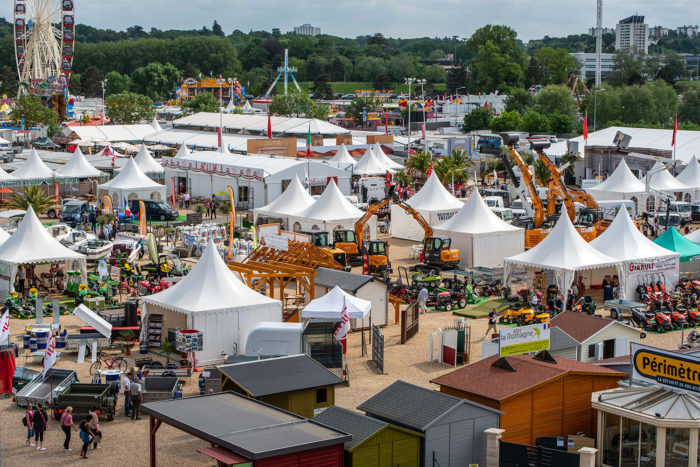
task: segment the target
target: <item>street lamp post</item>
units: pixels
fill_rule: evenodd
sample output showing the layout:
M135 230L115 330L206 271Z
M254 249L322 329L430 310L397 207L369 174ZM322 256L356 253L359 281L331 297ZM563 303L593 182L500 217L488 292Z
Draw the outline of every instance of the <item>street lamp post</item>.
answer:
M106 83L106 79L105 79L101 81L102 93L102 104L101 121L101 125L104 126L105 112L105 97Z
M410 150L411 134L411 86L415 79L416 78L405 78L405 83L409 85L409 94L407 103L408 123L408 133L407 150Z

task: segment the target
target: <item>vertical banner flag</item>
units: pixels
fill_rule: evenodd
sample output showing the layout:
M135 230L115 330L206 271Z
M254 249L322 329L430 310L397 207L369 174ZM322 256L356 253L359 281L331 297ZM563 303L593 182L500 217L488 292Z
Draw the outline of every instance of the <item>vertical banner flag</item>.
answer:
M426 139L425 128L425 122L422 122L422 139L424 140Z
M346 352L346 343L347 335L350 329L348 309L347 304L345 296L343 302L343 307L341 315L341 323L334 333L336 340L340 342L343 348L343 354L347 353Z
M129 208L128 203L126 199L124 199L124 214L126 217L130 216L131 213Z
M385 135L388 135L388 115L386 111L385 114Z
M53 335L50 335L48 339L47 347L44 358L43 362L43 366L42 375L45 375L47 371L51 369L56 362L55 339Z
M6 310L2 316L0 320L0 343L9 342L10 332L10 325L9 310Z
M104 195L103 199L104 201L104 208L105 214L109 214L109 215L113 214L113 210L111 197L108 195Z
M251 238L253 242L253 248L257 248L258 246L258 234L257 229L253 226L250 227Z
M433 163L431 162L428 173L428 176L429 178L432 173L433 167Z
M147 232L147 220L145 204L143 201L139 201L139 235L145 236Z
M584 116L583 125L583 137L586 142L587 142L588 138L588 134L587 115L587 111Z
M309 159L311 154L311 141L310 122L309 124L307 136L307 159Z
M58 208L59 202L59 188L58 183L55 183L55 206L54 210L57 220L59 217L59 212Z
M676 136L678 127L677 120L677 116L676 114L674 121L674 125L672 137L672 141L671 146L675 146L676 140Z
M271 118L269 110L267 112L268 121L267 125L268 139L271 139L272 137L272 133Z
M232 257L232 251L234 240L235 218L236 214L235 207L235 203L233 191L232 187L228 185L227 189L229 196L230 203L231 207L229 222L229 237L228 258L231 259Z
M175 188L174 179L175 178L171 177L171 199L173 208L175 208L176 204L176 197Z

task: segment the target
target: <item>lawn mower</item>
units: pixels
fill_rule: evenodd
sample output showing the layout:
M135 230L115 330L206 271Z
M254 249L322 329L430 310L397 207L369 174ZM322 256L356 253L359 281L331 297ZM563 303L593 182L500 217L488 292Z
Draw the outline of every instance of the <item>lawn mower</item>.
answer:
M144 274L149 274L157 276L160 278L164 277L183 276L189 272L189 268L185 265L178 256L172 253L163 253L158 256L158 264L152 263L143 266L141 269Z
M68 271L67 274L67 281L65 285L64 293L69 296L76 297L79 291L79 287L82 283L81 278L81 273L78 271Z
M659 330L657 327L657 323L654 315L641 308L631 308L631 316L630 320L638 327L648 331L655 330ZM663 332L662 328L659 332Z
M572 309L572 311L581 313L585 313L591 315L595 314L597 307L595 302L590 295L587 295L577 300Z
M527 303L516 302L511 305L499 319L499 323L509 324L520 323L522 314L533 311Z
M149 278L138 283L138 289L139 295L148 295L158 293L168 288L168 283L161 278L159 282L157 279Z
M688 335L684 341L679 345L679 349L687 349L700 347L700 334L696 330L692 330Z
M529 308L520 314L520 320L517 325L522 326L543 323L547 322L551 320L551 315L545 311L542 311L538 309Z
M17 292L11 292L7 297L5 301L5 309L9 311L10 314L18 318L23 319L28 319L33 318L35 314L34 310L25 307L22 302Z
M80 283L77 288L77 289L74 302L76 307L84 302L88 297L88 289L87 284L81 283Z
M656 322L656 326L655 331L660 332L669 331L674 329L671 319L669 315L659 310L650 310L651 317L653 316Z

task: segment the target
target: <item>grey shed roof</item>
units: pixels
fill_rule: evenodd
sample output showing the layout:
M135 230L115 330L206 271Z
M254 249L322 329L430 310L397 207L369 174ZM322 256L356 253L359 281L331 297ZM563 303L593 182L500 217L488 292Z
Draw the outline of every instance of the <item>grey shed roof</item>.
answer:
M258 397L317 387L339 384L343 382L341 379L311 357L303 355L297 355L273 358L218 366L220 371L244 389L253 397Z
M388 423L345 409L335 406L331 406L312 419L321 424L335 429L339 429L352 435L352 440L345 443L345 450L349 450L356 446L389 424Z
M344 290L354 294L364 285L374 280L373 276L340 271L322 267L316 269L317 275L315 279L315 284L331 288L337 286Z
M577 341L560 328L556 326L552 326L550 330L550 348L552 351L574 347L578 346L579 342Z
M262 459L279 455L295 453L351 441L351 436L299 416L247 397L231 392L225 392L216 394L161 401L143 404L142 409L144 413L151 415L179 429L252 460Z
M498 414L503 412L473 402L421 387L399 380L356 407L372 417L376 417L417 431L423 432L444 415L463 404L468 404Z

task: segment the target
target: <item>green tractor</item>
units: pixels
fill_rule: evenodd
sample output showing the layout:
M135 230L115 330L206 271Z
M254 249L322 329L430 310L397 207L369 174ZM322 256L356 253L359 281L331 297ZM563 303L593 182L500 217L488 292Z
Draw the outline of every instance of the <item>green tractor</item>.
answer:
M79 287L82 283L81 278L81 273L78 271L67 271L67 277L66 286L64 292L67 296L76 297L79 291Z

